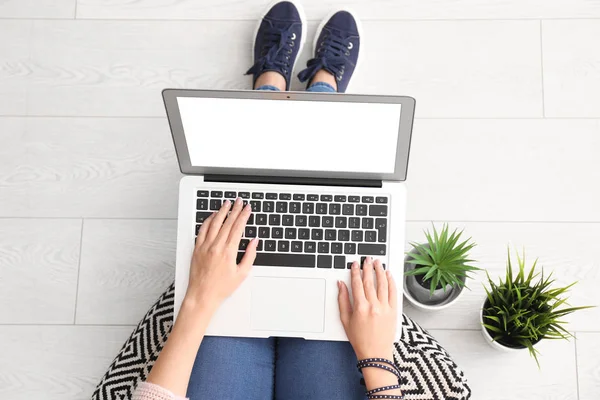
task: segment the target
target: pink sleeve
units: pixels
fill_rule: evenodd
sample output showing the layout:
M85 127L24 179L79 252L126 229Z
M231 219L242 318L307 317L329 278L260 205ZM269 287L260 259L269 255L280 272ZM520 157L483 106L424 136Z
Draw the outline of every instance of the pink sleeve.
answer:
M161 386L146 382L141 382L138 386L134 392L131 400L187 400L186 398L180 397L175 395L168 390L161 387Z

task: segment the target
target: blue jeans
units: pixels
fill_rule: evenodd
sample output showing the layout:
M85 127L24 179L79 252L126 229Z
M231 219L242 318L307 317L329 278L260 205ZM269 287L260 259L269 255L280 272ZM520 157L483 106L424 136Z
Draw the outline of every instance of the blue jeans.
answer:
M306 91L311 92L322 92L335 93L336 91L330 84L323 82L315 82L309 87L308 87ZM268 85L264 85L262 86L257 88L256 90L264 90L279 91L279 89L274 86Z
M266 339L218 337L206 336L198 351L188 387L187 396L192 400L222 399L235 400L266 400L270 399L301 400L327 399L332 400L366 400L365 387L360 384L361 375L356 368L357 359L349 342L309 341L293 338L272 338Z

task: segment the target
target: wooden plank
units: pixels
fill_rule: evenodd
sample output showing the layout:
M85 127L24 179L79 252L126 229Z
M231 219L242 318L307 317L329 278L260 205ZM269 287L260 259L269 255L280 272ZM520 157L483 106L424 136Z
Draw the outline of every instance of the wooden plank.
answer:
M4 399L19 400L35 399L54 400L76 400L89 399L96 385L131 332L134 327L36 326L0 326L0 382L0 397Z
M491 348L485 341L480 331L451 331L435 330L430 333L449 351L455 361L465 373L472 390L474 399L481 400L512 400L516 398L531 400L535 399L570 400L577 400L577 384L574 341L547 341L540 344L540 369L526 351L517 354L500 352Z
M600 46L598 46L598 37L600 37L600 24L598 20L574 20L570 21L542 21L543 43L543 63L545 106L546 116L553 117L600 117Z
M451 0L442 2L434 0L413 1L407 0L390 1L380 0L332 0L325 2L314 0L304 0L302 4L309 19L321 19L332 10L350 7L364 20L373 19L399 20L412 19L480 19L551 18L588 18L600 16L600 6L597 2L582 0L554 0L541 2L534 0L490 0L486 1L470 0ZM165 0L146 0L142 2L134 2L126 0L78 0L77 18L164 19L254 19L259 17L270 2L265 0L219 2L221 1Z
M0 219L0 324L33 323L45 324L58 323L73 323L80 245L81 220L29 219Z
M32 68L29 56L32 21L22 21L0 20L0 36L2 39L0 42L0 115L24 115L27 111L27 84L31 78ZM0 15L2 15L1 8L0 9Z
M0 4L0 16L3 18L74 18L75 14L76 0L3 0Z
M546 273L553 272L557 281L555 287L564 286L575 281L579 282L570 292L570 306L600 305L600 293L597 288L600 283L600 251L596 246L590 245L590 240L600 237L600 223L497 223L475 222L457 222L450 225L454 228L465 229L464 238L472 237L477 244L471 255L476 260L479 267L486 269L494 280L505 276L507 256L507 246L510 244L516 264L515 251L525 249L528 268L539 257L538 267L543 266ZM425 313L417 310L404 301L404 312L427 329L479 329L479 312L485 298L483 283L488 281L484 271L479 271L468 284L469 288L458 302L449 308L436 313ZM600 307L577 312L565 318L569 323L566 328L572 331L600 331ZM423 242L425 239L423 233L423 229L431 229L431 224L426 222L412 222L407 225L407 242ZM407 244L405 251L411 249Z
M100 216L134 218L175 218L177 214L178 183L180 176L167 121L162 119L58 118L40 118L20 119L0 118L0 137L0 160L0 216L23 216L96 217Z
M29 112L33 115L124 116L163 116L164 111L159 91L166 87L178 87L214 89L249 89L252 80L243 74L251 64L251 51L255 22L214 21L34 21L32 57L35 65L29 91ZM399 22L365 22L364 54L360 71L352 82L351 93L402 94L415 96L418 100L417 113L419 117L542 117L542 101L539 21L475 21ZM299 71L312 51L308 45L298 65ZM304 86L294 82L293 88L302 90ZM310 24L309 31L314 32L316 24Z
M578 332L576 344L577 350L577 361L579 389L579 400L596 400L600 391L600 333L582 333Z
M85 220L84 227L76 322L80 324L137 324L150 307L174 279L176 231L176 221L154 220Z
M505 221L600 221L600 186L592 182L600 182L600 122L596 120L417 120L414 129L408 173L408 220Z

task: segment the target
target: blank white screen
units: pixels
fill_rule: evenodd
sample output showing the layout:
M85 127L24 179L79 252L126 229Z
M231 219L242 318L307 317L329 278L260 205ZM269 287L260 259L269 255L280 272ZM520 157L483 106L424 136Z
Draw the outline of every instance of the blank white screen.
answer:
M401 108L400 104L332 102L179 97L177 99L192 166L320 171L378 173L394 173Z

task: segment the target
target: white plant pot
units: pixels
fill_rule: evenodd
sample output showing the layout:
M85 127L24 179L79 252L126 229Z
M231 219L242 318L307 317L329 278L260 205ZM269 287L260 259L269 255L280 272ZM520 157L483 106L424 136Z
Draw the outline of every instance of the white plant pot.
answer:
M447 287L445 293L443 289L436 289L432 297L429 289L424 287L419 284L414 276L403 275L404 282L403 289L404 297L416 308L422 311L431 312L442 310L448 308L460 299L466 287ZM405 259L404 272L415 268L414 264L407 262L408 256Z
M493 340L492 336L490 334L487 330L483 325L484 324L483 317L483 309L486 303L487 297L485 297L481 308L479 314L480 324L483 336L486 342L493 348L499 351L509 353L516 353L525 351L529 350L526 348L514 348L505 346Z

